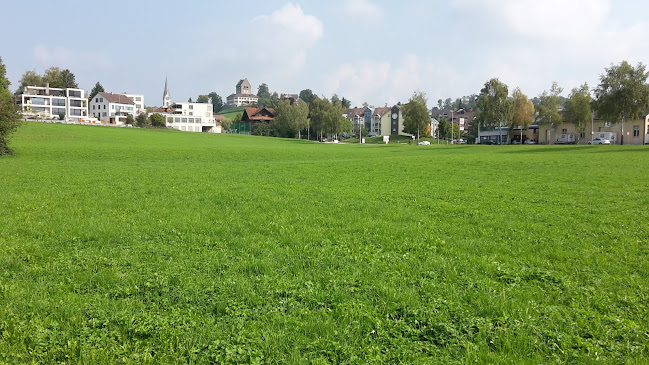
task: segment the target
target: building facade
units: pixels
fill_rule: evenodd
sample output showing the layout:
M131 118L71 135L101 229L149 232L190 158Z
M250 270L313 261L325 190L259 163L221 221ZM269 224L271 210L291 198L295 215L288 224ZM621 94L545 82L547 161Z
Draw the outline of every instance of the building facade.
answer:
M128 97L134 102L135 111L135 115L145 112L144 95L140 94L121 94Z
M62 117L66 120L77 121L88 117L88 105L87 94L83 89L73 88L65 88L67 89L33 86L26 86L23 90L22 94L15 96L15 103L20 106L25 117L45 118L49 119Z
M638 119L614 123L601 120L595 119L590 123L580 127L572 123L563 122L549 129L546 125L539 126L539 142L545 144L554 144L560 141L562 135L574 135L575 144L588 144L593 138L597 138L601 136L605 139L610 139L613 144L638 145L649 144L649 113L645 113Z
M89 111L90 115L98 119L102 122L110 124L115 124L119 125L124 124L128 115L131 115L134 119L136 115L136 107L134 101L128 96L121 94L116 94L104 92L100 92L89 102Z
M238 107L248 105L258 105L258 99L257 95L253 94L251 90L251 85L247 79L241 79L237 84L235 90L235 94L232 94L227 97L226 102L227 105L233 107Z
M173 103L161 113L165 118L167 128L173 128L181 131L194 132L221 133L221 127L216 122L213 115L212 104L204 103Z

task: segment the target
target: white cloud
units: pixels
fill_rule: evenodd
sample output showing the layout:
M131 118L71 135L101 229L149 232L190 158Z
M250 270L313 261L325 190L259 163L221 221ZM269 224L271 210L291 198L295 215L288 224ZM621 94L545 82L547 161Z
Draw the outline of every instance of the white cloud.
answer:
M392 105L398 102L406 102L415 90L428 91L429 103L432 107L432 98L439 94L442 88L445 92L457 91L459 76L448 68L443 68L429 61L423 61L417 56L413 54L407 54L402 57L396 65L386 61L366 60L354 63L346 63L340 66L333 72L326 76L326 95L337 94L351 100L353 105L361 105L364 101L375 106L381 106L385 103Z
M375 21L379 20L383 18L384 12L382 8L368 0L347 0L344 7L346 14L358 20Z

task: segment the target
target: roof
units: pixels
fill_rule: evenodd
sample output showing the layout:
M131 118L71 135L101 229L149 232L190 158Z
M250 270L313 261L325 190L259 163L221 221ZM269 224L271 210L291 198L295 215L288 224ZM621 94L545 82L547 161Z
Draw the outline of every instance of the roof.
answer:
M103 92L99 92L98 95L100 95L110 103L127 104L131 105L135 105L135 104L132 99L124 95L120 94L116 94Z
M246 94L244 93L240 93L242 94L232 94L227 97L227 98L238 97L251 97L258 98L258 96L254 94L250 93Z
M267 108L245 108L242 119L244 121L271 121L275 116L275 110L271 108Z
M243 79L242 79L238 82L236 86L238 87L242 85L244 82L248 82L249 83L247 79L245 78Z
M366 108L362 107L364 108L352 108L348 109L345 113L347 115L347 119L348 118L360 117L363 116Z
M391 108L387 107L382 107L380 108L375 108L375 109L372 115L381 117L387 113L390 112Z

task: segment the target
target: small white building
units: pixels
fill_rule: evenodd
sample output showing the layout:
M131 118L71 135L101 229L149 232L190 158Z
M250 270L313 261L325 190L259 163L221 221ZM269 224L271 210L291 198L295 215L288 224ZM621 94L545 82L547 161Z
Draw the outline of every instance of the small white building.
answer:
M21 107L24 116L28 117L53 119L63 115L65 120L77 121L88 117L88 102L86 93L83 89L73 88L65 88L67 89L33 86L26 86L23 90L22 94L15 96L15 103Z
M168 108L164 108L165 112L161 113L165 118L167 128L173 128L181 131L215 133L221 133L221 126L217 124L213 114L213 108L212 104L204 103L192 103L187 102L183 103L172 103Z
M125 123L128 114L135 118L135 102L129 97L122 94L116 94L104 92L100 92L90 101L89 108L90 115L98 119L103 123L120 125Z
M237 83L235 93L228 96L226 100L227 105L233 107L237 107L247 105L258 105L258 96L251 93L251 85L247 79L242 79Z

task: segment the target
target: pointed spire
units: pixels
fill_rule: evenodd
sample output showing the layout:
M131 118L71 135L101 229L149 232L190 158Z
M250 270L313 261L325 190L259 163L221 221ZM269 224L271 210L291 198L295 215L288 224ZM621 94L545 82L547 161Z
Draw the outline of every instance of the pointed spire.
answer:
M165 84L163 96L163 102L162 106L165 107L169 107L170 105L170 95L168 87L168 80L166 75L165 77Z

